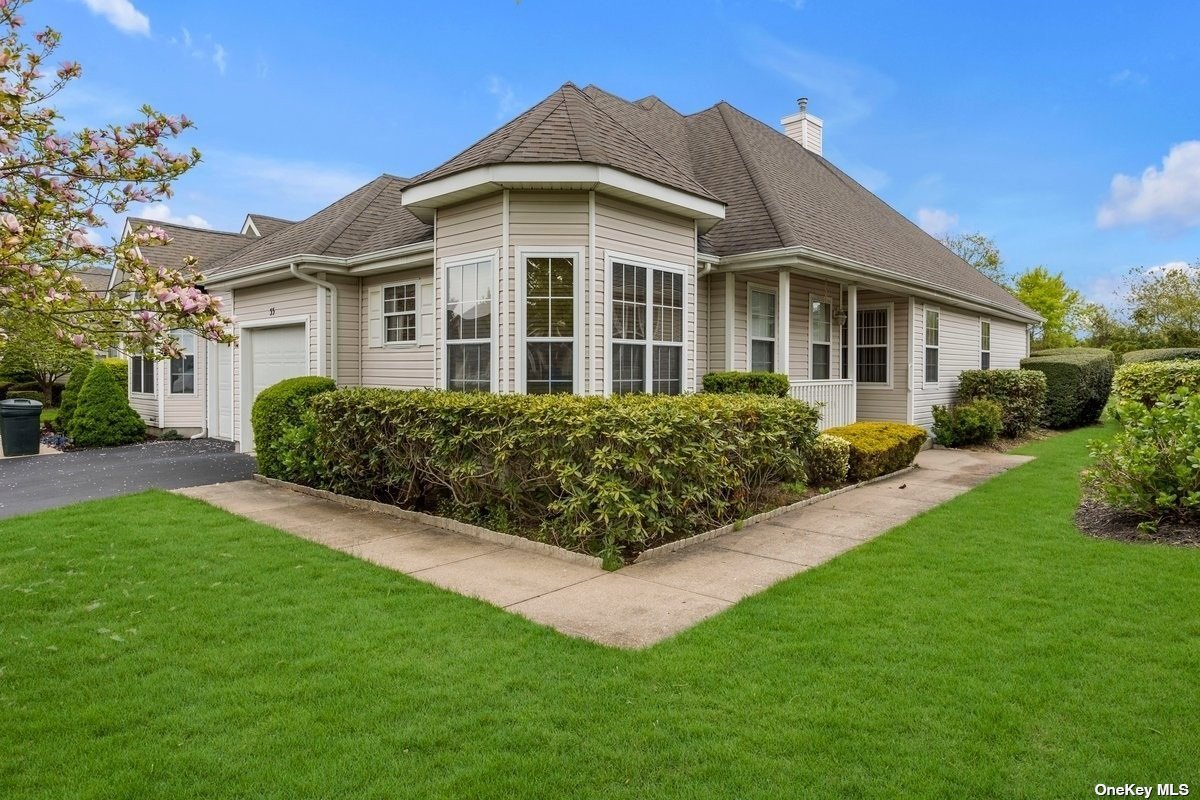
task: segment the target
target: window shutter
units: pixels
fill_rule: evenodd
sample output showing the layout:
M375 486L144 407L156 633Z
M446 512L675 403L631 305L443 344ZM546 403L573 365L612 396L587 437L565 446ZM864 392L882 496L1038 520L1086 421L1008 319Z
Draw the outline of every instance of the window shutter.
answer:
M383 333L382 328L382 289L377 287L368 290L368 335L369 347L378 348L382 346Z
M435 314L435 297L433 276L420 279L418 289L419 313L418 329L419 337L419 344L423 346L432 346L434 342L434 337L436 321Z

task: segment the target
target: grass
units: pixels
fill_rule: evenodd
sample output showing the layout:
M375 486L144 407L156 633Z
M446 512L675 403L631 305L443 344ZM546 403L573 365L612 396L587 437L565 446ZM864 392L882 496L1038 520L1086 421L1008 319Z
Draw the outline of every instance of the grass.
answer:
M163 492L91 503L0 523L0 797L782 797L1091 797L1095 783L1199 782L1200 684L1200 551L1089 540L1071 526L1086 441L1096 428L1028 445L1039 458L821 567L789 580L654 648L633 654L569 639L517 617Z
M51 424L57 419L59 412L59 408L46 406L41 410L40 419L42 425Z

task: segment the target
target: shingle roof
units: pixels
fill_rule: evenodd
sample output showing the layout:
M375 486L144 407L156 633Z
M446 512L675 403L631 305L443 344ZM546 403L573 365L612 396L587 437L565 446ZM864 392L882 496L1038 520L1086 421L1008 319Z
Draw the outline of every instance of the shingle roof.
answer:
M264 215L251 213L246 215L253 223L254 227L262 238L273 234L284 228L295 224L295 221Z
M231 254L258 240L251 236L244 236L238 233L205 229L141 218L131 217L127 220L134 231L145 226L163 228L171 238L170 244L147 246L139 248L143 258L153 267L180 268L186 256L195 256L197 260L197 269L207 275L218 264Z
M400 204L401 192L408 183L405 179L389 175L382 175L304 220L282 228L238 251L221 263L214 273L222 273L232 269L302 255L324 255L334 257L347 257L385 250L432 239L432 228L419 220Z
M94 293L100 293L105 292L108 288L111 276L111 270L100 268L78 268L70 271L81 283L86 291Z
M654 97L631 103L590 85L583 91L624 126L655 142L660 152L669 153L674 163L726 204L726 217L699 239L702 251L725 256L800 245L897 273L914 283L990 302L1025 317L1032 313L1027 307L824 158L808 150L784 134L723 102L695 114L682 116Z
M717 199L690 174L690 168L667 156L650 140L624 125L573 84L568 83L526 112L441 165L413 179L414 186L481 166L498 164L571 163L586 163L612 167L700 197Z

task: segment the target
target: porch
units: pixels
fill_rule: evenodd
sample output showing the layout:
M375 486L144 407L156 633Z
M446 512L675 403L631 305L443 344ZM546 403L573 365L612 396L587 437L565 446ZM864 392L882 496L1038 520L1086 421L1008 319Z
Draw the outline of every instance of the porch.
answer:
M791 397L820 407L822 430L863 420L907 420L908 403L911 297L882 288L847 282L844 277L790 267L743 269L735 268L709 276L708 304L710 369L777 372L788 376Z

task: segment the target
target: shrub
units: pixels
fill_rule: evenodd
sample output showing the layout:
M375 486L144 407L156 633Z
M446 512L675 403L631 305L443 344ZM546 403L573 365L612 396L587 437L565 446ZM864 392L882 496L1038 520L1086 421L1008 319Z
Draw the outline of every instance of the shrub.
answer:
M1200 391L1200 361L1176 360L1178 361L1142 361L1124 365L1117 370L1114 381L1116 393L1120 400L1139 402L1147 406L1152 405L1162 396L1176 392L1180 388L1186 387L1195 392Z
M64 433L68 428L77 404L78 395L88 375L97 362L93 361L83 361L79 366L73 369L64 389L59 407L59 413L55 423L56 429Z
M0 399L6 399L7 391L12 387L12 383L8 381L0 381Z
M760 492L774 484L803 479L805 457L817 435L818 412L813 406L793 400L749 395L630 396L606 398L563 395L540 396L353 388L322 394L311 401L311 421L291 435L317 454L313 486L415 509L438 512L604 557L609 563L652 546L732 522L756 509Z
M75 445L82 447L117 446L143 441L145 437L145 424L129 404L125 385L117 382L111 370L93 368L89 372L77 397L76 404L67 433Z
M844 484L848 476L851 450L849 442L839 437L823 433L817 437L807 456L806 467L807 483L812 486L834 486Z
M958 394L959 402L968 402L981 399L992 400L1000 405L1002 412L1002 434L1006 437L1013 438L1029 432L1036 428L1040 420L1047 392L1046 376L1037 370L1017 370L995 369L991 370L968 370L961 373Z
M1123 355L1122 364L1161 361L1189 360L1193 361L1200 360L1200 348L1161 348L1131 351Z
M922 428L901 423L883 422L860 422L829 429L824 433L849 441L850 447L849 480L862 481L901 469L911 464L927 439L927 432Z
M331 378L317 376L305 376L283 380L260 392L252 407L251 418L258 469L263 474L285 480L293 480L298 476L281 461L282 454L292 448L291 462L293 466L302 458L315 458L315 454L293 452L297 442L287 438L289 431L304 424L303 414L313 396L336 389L336 384Z
M21 399L34 400L46 404L46 399L43 393L37 390L10 390L7 394L6 399Z
M1042 416L1042 424L1051 428L1068 428L1091 424L1098 420L1110 396L1115 360L1112 351L1093 348L1068 348L1052 351L1042 351L1021 361L1021 368L1040 371L1046 376L1047 394Z
M106 367L112 374L115 380L119 385L127 387L129 382L128 365L128 360L117 357L107 357L100 360L98 363Z
M1112 507L1142 516L1152 523L1164 520L1200 523L1200 392L1183 388L1149 407L1139 402L1121 402L1113 413L1124 428L1111 439L1090 442L1090 451L1096 463L1084 474L1086 485Z
M707 373L703 376L702 383L705 392L720 394L749 393L783 397L789 396L789 378L781 373L728 371Z
M953 447L992 442L999 435L1003 426L1003 413L1000 404L990 399L977 399L950 407L934 406L932 410L934 420L932 430L938 443L947 447Z

